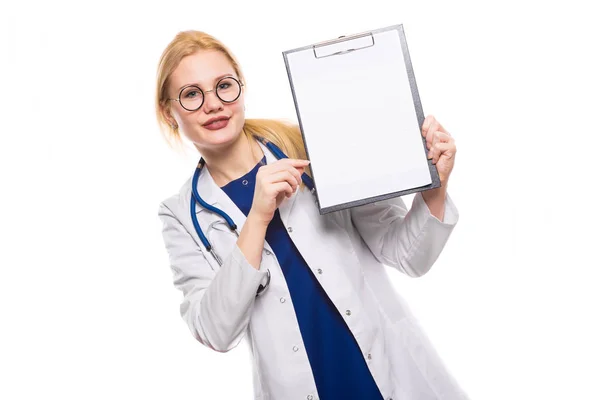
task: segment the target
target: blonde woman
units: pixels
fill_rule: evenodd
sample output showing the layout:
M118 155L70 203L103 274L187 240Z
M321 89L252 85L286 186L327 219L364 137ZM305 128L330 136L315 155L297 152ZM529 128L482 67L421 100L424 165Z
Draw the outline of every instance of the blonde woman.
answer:
M245 79L235 57L221 42L201 31L180 32L165 49L159 62L156 93L156 110L159 123L173 139L185 135L202 155L196 171L178 193L159 204L164 239L174 277L174 286L184 293L180 313L197 341L218 352L230 351L246 338L253 354L254 399L310 400L349 399L458 399L464 397L407 308L388 280L383 263L416 278L427 272L438 257L459 217L456 209L445 191L457 148L448 132L430 115L422 127L443 187L417 194L409 211L399 198L340 211L321 216L314 201L304 147L298 127L270 120L247 120L244 114Z

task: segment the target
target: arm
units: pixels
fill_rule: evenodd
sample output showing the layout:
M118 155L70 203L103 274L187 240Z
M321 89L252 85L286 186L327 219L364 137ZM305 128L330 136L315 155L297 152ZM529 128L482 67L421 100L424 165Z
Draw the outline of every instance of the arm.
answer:
M396 268L411 277L421 276L429 270L440 254L458 220L458 211L447 194L443 204L443 217L441 221L432 214L424 200L422 193L417 193L414 197L412 206L409 212L400 197L376 203L369 204L351 209L352 221L362 238L378 261L382 263Z
M163 224L162 233L173 273L175 287L182 291L184 297L180 309L181 314L195 338L211 349L222 352L229 351L239 344L247 327L254 304L257 290L261 282L266 276L266 271L260 271L249 263L237 244L224 260L220 270L213 270L199 247L190 234L169 209L162 203L159 209L159 216ZM240 235L246 237L244 226ZM262 241L259 247L262 251Z
M417 277L426 273L437 259L458 220L458 211L447 194L447 182L453 168L456 149L454 140L432 115L424 119L422 134L427 143L428 157L436 166L441 182L441 188L421 192L416 194L410 211L407 210L402 200L398 198L357 208L351 211L352 220L361 236L375 257L382 263L393 266L410 276Z
M439 220L442 221L444 217L445 202L447 194L447 190L446 185L442 185L441 187L421 192L421 194L431 214Z
M262 258L262 253L268 224L261 223L257 219L254 214L250 213L243 227L237 242L237 246L241 251L245 258L254 269L259 269Z

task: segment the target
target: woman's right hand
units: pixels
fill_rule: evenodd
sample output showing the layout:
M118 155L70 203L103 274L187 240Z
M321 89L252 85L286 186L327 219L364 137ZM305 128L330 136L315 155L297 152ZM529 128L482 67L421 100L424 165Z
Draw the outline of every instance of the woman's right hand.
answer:
M249 215L255 220L267 226L273 218L276 209L281 203L285 197L291 197L298 187L302 183L301 176L307 166L311 163L306 160L284 158L270 164L260 167L257 173L252 206Z

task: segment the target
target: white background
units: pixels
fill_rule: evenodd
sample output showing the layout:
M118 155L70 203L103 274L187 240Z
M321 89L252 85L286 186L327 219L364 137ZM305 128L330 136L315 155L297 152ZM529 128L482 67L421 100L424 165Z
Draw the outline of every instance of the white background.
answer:
M449 191L461 212L460 221L439 260L427 276L412 280L391 269L390 276L410 305L451 370L473 399L600 399L600 354L598 245L599 203L597 195L599 77L597 14L581 1L504 1L492 6L485 2L377 1L227 2L194 0L151 2L2 2L0 8L0 169L1 179L0 324L0 399L60 399L251 399L250 357L243 346L221 355L196 343L178 314L180 295L173 287L157 214L158 202L175 193L192 172L197 154L172 151L159 134L153 112L156 65L162 50L179 30L202 29L223 40L240 59L248 81L247 116L296 119L281 51L344 35L403 22L425 113L435 115L456 138L458 153Z

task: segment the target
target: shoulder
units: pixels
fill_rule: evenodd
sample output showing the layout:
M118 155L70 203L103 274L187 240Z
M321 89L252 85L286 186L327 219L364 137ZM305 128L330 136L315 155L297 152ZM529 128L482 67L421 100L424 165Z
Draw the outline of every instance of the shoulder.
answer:
M186 213L189 208L190 203L192 182L192 178L190 176L186 181L181 187L178 192L162 200L159 204L159 215L167 214L171 214L177 218Z

